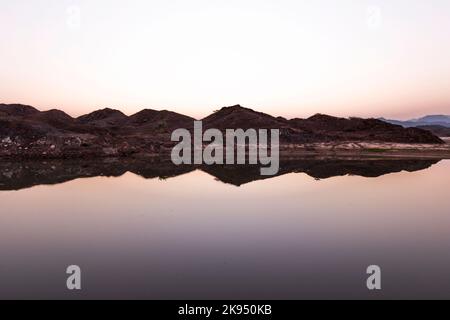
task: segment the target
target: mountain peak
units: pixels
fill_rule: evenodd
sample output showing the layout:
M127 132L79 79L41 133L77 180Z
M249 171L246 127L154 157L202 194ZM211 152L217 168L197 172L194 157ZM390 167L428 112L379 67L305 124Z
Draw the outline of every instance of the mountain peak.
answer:
M143 123L146 122L154 120L158 120L162 118L178 118L189 119L193 121L194 121L194 119L190 117L171 111L167 110L161 110L161 111L150 109L144 109L136 113L131 116L130 117L131 122Z
M235 105L233 106L225 107L204 118L203 120L205 127L222 129L233 128L240 128L244 129L253 128L279 128L283 127L284 121L280 118L276 118L268 114L243 107L240 105Z
M310 120L319 120L326 119L324 120L332 118L335 119L336 117L320 113L317 113L307 119Z
M79 120L100 120L114 116L126 117L127 116L120 111L115 109L108 108L104 108L104 109L97 110L85 115L78 117Z
M231 106L227 107L224 107L224 108L237 109L235 110L244 109L250 110L247 108L245 108L239 104Z
M93 125L100 126L114 125L118 125L124 122L128 118L125 114L118 110L109 108L104 108L79 117L77 119L80 123Z
M235 112L246 111L257 112L251 109L247 108L246 108L238 104L237 105L229 106L222 107L221 109L216 111L215 113L220 113L218 112L224 113Z
M40 112L40 111L33 107L28 105L18 104L0 104L0 113L6 114L10 116L25 116L35 114Z
M439 121L450 122L450 116L448 115L429 115L425 116L415 120L416 121L422 121L437 122Z
M420 118L407 120L405 121L388 119L380 118L380 120L388 123L402 126L406 128L415 127L423 127L421 128L427 127L427 131L428 130L440 136L444 131L439 129L438 127L450 128L450 115L427 115Z

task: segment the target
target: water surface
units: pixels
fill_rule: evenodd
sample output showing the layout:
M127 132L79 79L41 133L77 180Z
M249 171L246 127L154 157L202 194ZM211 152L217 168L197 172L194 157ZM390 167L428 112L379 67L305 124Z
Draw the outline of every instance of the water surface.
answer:
M198 168L172 167L165 163L153 164L109 162L99 164L66 162L4 163L0 164L0 298L60 298L217 299L394 298L450 298L450 161L414 160L317 160L306 159L282 164L281 176L265 179L253 173L255 168L218 167ZM366 287L366 267L374 263L382 268L382 291L370 293ZM82 291L73 292L67 290L65 268L74 263L82 268Z

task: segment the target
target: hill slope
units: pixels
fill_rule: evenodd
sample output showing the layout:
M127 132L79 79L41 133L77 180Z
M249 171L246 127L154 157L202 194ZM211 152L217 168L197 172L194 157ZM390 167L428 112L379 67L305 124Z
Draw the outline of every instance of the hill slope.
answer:
M118 110L106 108L74 119L60 110L40 111L30 106L0 104L0 157L28 157L32 158L47 157L59 158L70 157L125 156L137 153L144 154L152 154L169 149L175 144L170 141L171 132L178 128L192 129L194 118L166 110L160 111L145 109L129 117ZM204 128L233 129L241 128L268 129L280 129L280 140L282 144L302 144L345 141L402 143L413 144L442 144L443 141L428 131L417 128L405 128L376 119L340 118L319 114L306 119L287 119L273 116L236 105L231 107L226 107L202 119Z
M435 126L439 126L446 127L450 128L450 116L448 115L429 115L416 119L406 120L406 121L387 119L381 118L382 121L393 124L400 125L404 127L412 127Z

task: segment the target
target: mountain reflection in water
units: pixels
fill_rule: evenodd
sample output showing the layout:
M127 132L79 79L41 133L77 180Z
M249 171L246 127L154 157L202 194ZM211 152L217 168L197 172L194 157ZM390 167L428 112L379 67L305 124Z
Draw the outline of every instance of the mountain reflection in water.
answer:
M0 242L0 298L13 299L258 299L385 299L450 298L450 254L450 197L450 160L373 158L307 158L282 160L278 178L260 176L259 166L175 166L165 159L143 160L107 159L93 161L2 162L0 166ZM82 291L76 292L66 290L67 266L76 264L82 269ZM367 291L367 266L376 264L382 269L382 291Z
M269 179L275 176L260 176L260 165L228 165L196 166L187 165L177 166L168 159L151 158L153 159L108 159L86 160L57 160L14 162L0 162L0 190L18 190L39 185L50 185L62 183L76 179L101 176L118 177L129 171L146 179L166 179L178 176L196 170L201 170L215 177L218 181L237 186L263 179ZM280 170L276 176L293 173L304 173L316 179L325 179L336 176L353 175L367 177L378 177L386 174L403 171L412 172L427 169L442 160L432 159L398 159L376 158L366 159L344 158L301 158L280 160Z

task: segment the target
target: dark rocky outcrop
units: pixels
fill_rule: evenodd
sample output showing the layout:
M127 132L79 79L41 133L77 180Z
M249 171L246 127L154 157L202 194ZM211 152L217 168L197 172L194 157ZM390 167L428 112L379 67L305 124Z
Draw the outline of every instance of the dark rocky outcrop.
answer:
M129 117L120 111L107 108L76 118L58 110L40 111L30 106L16 104L12 105L0 104L0 157L39 158L107 157L116 156L128 156L138 154L157 154L166 152L175 144L170 141L171 132L178 128L192 129L194 118L166 110L160 111L145 109ZM307 119L296 119L288 120L281 117L276 117L236 105L224 108L203 119L204 128L233 129L275 129L280 129L280 143L298 144L340 141L372 141L417 144L440 144L444 142L429 131L416 128L405 128L374 119L340 118L319 114Z
M289 124L287 120L283 118L277 118L261 112L257 112L251 109L245 108L238 105L229 107L225 107L202 119L205 128L215 128L219 129L238 128L246 129L253 128L263 128L267 129L278 128L288 128Z
M101 110L95 111L86 115L81 116L76 119L78 123L89 125L106 128L111 127L123 125L128 119L128 117L120 111L108 108L106 108Z
M321 114L317 114L307 119L294 119L290 121L294 127L308 132L312 132L321 136L323 140L332 141L341 140L348 141L370 141L400 143L442 143L442 140L435 136L431 133L421 129L415 128L404 128L401 126L390 124L377 119L348 118L339 118Z
M172 131L178 128L184 128L188 129L193 127L193 123L195 119L190 117L170 111L165 110L161 111L157 111L149 109L145 109L129 117L129 118L126 124L129 130L136 130L137 133L149 133L147 134L164 133L171 134Z
M446 127L437 125L426 125L424 126L420 126L416 127L418 128L429 131L435 135L441 137L450 137L450 127Z
M231 107L226 107L203 119L205 128L216 128L220 129L233 128L265 128L267 129L276 128L280 129L281 137L281 141L287 143L306 143L340 141L366 141L400 143L432 143L439 144L443 141L431 133L420 129L414 128L404 128L398 125L393 125L377 119L348 118L340 118L321 114L317 114L307 119L301 119L297 118L290 120L285 119L281 117L276 118L272 116L236 105Z

